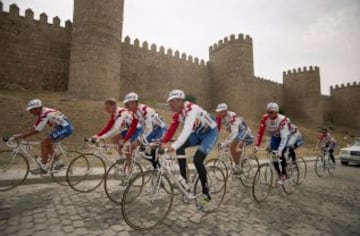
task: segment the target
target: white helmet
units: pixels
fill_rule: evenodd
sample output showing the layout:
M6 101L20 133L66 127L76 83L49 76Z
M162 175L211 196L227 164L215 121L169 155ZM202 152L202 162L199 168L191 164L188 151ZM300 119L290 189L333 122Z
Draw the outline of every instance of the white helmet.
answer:
M223 103L219 103L221 104L218 104L216 110L214 111L219 112L226 110L228 110L228 108L227 104Z
M123 101L124 105L125 104L131 101L138 101L138 97L139 98L137 94L134 92L130 92L132 93L128 93L125 97Z
M279 112L279 107L277 103L268 103L266 107L266 111L270 111Z
M181 90L175 89L177 90L172 90L169 94L167 99L167 103L168 102L174 99L183 99L184 101L185 97L185 93Z
M30 111L32 109L42 107L42 103L40 99L33 99L29 101L26 108L26 111Z

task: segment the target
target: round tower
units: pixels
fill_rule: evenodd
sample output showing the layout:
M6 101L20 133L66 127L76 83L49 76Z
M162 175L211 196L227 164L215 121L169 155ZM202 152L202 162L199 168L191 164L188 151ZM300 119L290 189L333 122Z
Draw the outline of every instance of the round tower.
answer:
M213 107L218 103L223 102L227 102L231 109L244 114L244 113L251 114L247 111L250 111L254 101L250 100L252 89L248 86L252 86L254 78L253 51L252 38L247 35L239 34L238 36L232 35L221 40L209 48L209 66L211 78L211 90Z
M101 99L109 97L118 97L120 90L120 75L121 45L124 0L108 0L104 1L94 0L74 0L74 8L71 50L69 85L68 89L70 93L80 98Z

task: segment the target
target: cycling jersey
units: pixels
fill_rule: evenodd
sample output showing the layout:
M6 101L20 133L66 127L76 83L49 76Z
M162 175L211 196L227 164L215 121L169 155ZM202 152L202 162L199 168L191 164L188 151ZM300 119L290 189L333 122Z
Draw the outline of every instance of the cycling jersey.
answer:
M215 120L211 118L207 111L197 105L190 102L186 101L183 108L180 112L173 114L172 121L170 126L162 141L164 143L168 143L174 135L180 123L183 124L184 128L178 138L171 146L172 148L176 150L182 146L188 139L191 134L193 133L201 135L212 129L217 127Z
M134 133L138 124L139 123L142 127L144 130L143 137L147 139L152 133L155 129L159 128L164 129L166 128L166 125L161 116L153 109L144 104L138 104L137 110L133 113L133 119L130 127L124 139L126 141L130 139Z
M228 132L230 132L229 136L228 137L224 142L226 144L230 144L234 140L239 137L239 140L244 140L247 136L252 136L250 128L247 125L244 121L242 117L238 116L235 112L229 111L228 110L226 115L223 119L219 116L216 117L217 125L219 132L222 126L224 126Z
M260 125L260 126L257 137L256 146L260 147L265 130L271 135L271 137L279 138L281 139L277 149L280 154L288 144L288 140L291 134L290 131L290 122L288 118L286 116L279 114L273 120L269 118L268 114L265 114L262 119Z
M97 135L100 139L106 139L120 133L125 130L129 128L133 120L131 112L130 112L126 109L125 108L117 107L114 113L112 113L110 118L106 125L105 124L104 128L99 131Z
M46 125L48 125L57 129L71 125L69 121L66 116L59 111L50 108L44 107L43 106L41 113L39 114L38 119L33 126L34 129L38 131L42 131Z
M336 144L336 141L334 137L330 132L325 132L327 133L322 133L319 137L319 142L323 145L320 145L324 148L334 149Z

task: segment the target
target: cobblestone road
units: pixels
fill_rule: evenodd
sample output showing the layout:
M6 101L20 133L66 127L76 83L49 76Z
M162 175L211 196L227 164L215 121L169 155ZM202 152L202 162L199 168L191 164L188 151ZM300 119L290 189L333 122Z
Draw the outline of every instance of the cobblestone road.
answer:
M311 164L306 182L299 186L295 195L287 196L278 188L272 190L271 195L265 202L259 205L252 198L250 190L242 187L229 187L225 201L222 208L219 212L203 216L196 212L193 205L186 205L177 199L174 205L173 210L163 224L151 231L145 232L137 232L128 227L122 218L120 207L114 204L108 200L102 188L87 194L77 193L68 188L52 184L25 185L8 192L0 192L0 235L142 235L261 235L360 235L360 167L338 167L334 176L316 177Z

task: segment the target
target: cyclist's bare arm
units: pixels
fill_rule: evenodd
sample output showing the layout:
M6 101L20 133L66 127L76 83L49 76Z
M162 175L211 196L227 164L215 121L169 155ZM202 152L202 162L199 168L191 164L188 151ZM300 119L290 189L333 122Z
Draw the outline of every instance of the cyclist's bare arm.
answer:
M22 133L13 135L13 138L18 139L26 138L34 135L38 133L39 133L39 131L32 127L33 128L31 128L28 130Z

